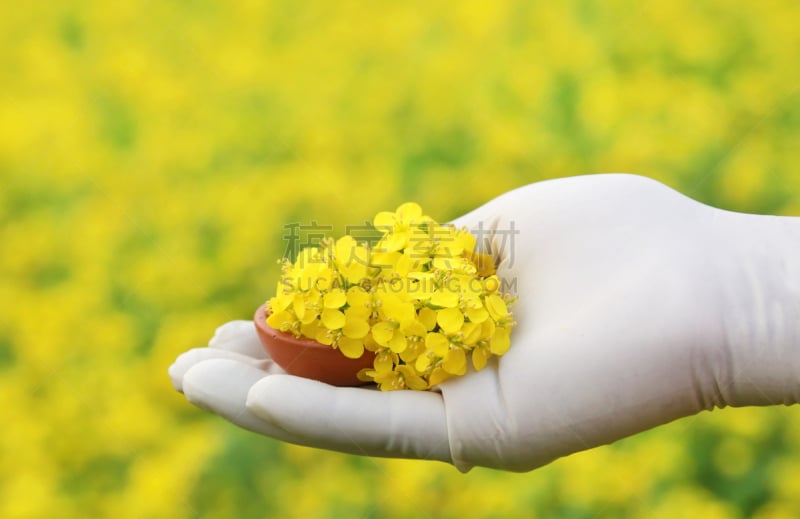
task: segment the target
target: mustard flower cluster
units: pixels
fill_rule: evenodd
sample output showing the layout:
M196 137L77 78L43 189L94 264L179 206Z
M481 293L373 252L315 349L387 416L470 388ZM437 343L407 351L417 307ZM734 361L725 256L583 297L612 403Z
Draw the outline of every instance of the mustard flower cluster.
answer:
M475 237L466 230L439 224L425 214L417 203L409 202L399 206L395 212L379 212L372 223L383 235L374 247L357 243L352 236L323 240L320 246L303 249L295 261L284 260L276 295L269 300L268 326L301 337L306 337L338 349L348 358L360 358L367 350L375 353L374 367L359 372L360 380L376 382L382 390L408 389L425 390L453 376L465 375L469 360L477 371L483 369L492 355L502 355L509 349L511 328L515 324L508 308L509 298L503 295L491 259L475 250Z

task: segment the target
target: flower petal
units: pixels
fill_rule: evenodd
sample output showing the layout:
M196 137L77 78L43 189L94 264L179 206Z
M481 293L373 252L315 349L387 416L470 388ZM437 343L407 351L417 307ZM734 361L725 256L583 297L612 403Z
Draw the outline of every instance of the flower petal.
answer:
M387 352L376 354L376 356L373 365L376 371L380 373L391 372L394 365L394 361L392 355Z
M474 367L476 371L480 371L486 366L488 359L491 355L491 352L487 348L483 347L477 347L472 350L472 362Z
M450 350L442 363L443 369L449 373L455 375L463 375L466 371L466 358L464 350L459 348L455 348Z
M437 322L443 331L448 334L455 334L460 330L464 322L464 314L457 308L446 308L439 311L437 317Z
M344 291L338 288L335 288L325 295L323 299L323 304L324 308L333 309L338 309L342 307L347 301L347 297Z
M322 313L321 318L322 324L327 328L331 330L335 330L341 328L345 325L346 320L344 315L341 311L325 308Z
M425 372L431 364L431 359L428 354L424 354L418 356L415 362L415 368L420 372Z
M321 329L319 320L315 319L307 323L302 323L300 329L302 335L308 338L315 339L317 335Z
M406 202L399 206L396 211L396 220L403 225L408 225L414 222L418 219L422 217L422 209L420 205L414 202Z
M372 375L376 372L367 368L362 368L356 375L359 380L363 382L371 382L374 380Z
M285 331L291 326L294 320L289 312L285 311L280 311L282 312L273 313L266 319L266 323L273 329Z
M298 293L299 294L295 294L292 306L293 309L298 318L298 319L302 319L305 313L305 302L302 294Z
M407 348L398 356L406 363L411 363L415 361L419 355L425 351L425 347L423 342L419 341L408 341Z
M468 307L466 310L466 314L470 321L474 323L481 323L487 319L489 315L485 308L481 307Z
M466 345L472 345L476 343L480 338L481 330L481 325L476 323L470 322L465 322L461 329L461 333L463 336L462 343Z
M372 325L372 336L378 344L388 347L388 344L394 335L395 328L392 322L381 321Z
M354 339L360 339L364 337L369 333L370 329L368 321L356 312L351 312L349 308L345 313L345 323L342 329L342 333L347 337Z
M440 290L436 290L432 295L430 299L431 304L441 307L446 308L452 308L457 306L459 302L459 294L451 292Z
M368 316L371 312L371 296L362 288L358 286L354 286L349 288L346 294L346 301L349 306L348 311L358 312Z
M407 341L404 335L398 330L396 330L392 338L388 342L388 347L395 353L401 353L406 349L407 345Z
M408 242L409 237L409 233L405 232L393 232L385 235L381 240L376 247L376 249L388 252L398 251L404 248Z
M402 365L397 367L397 371L402 375L403 381L407 388L417 390L422 390L427 388L427 383L415 372L414 368L408 365Z
M427 331L427 329L419 320L415 320L400 327L405 336L411 336L424 337Z
M445 336L440 333L434 333L436 332L426 334L425 344L428 349L434 352L437 357L444 357L447 353L450 342Z
M307 324L315 321L319 314L318 314L317 310L312 308L313 309L306 309L304 313L303 318L300 320L302 324Z
M426 307L422 307L418 313L418 317L419 321L423 324L428 331L432 330L436 326L437 312L433 309Z
M360 339L354 339L343 336L338 339L338 349L347 357L353 359L359 358L364 352L363 341Z
M293 301L293 294L286 294L280 293L269 300L269 306L270 310L274 313L280 312L286 309Z
M497 321L507 317L508 311L505 301L497 294L487 295L485 300L487 309L494 320Z
M498 355L502 355L507 352L510 346L510 330L507 328L497 328L490 342L490 349L493 354Z
M330 345L333 343L334 337L330 330L324 328L320 328L317 333L316 337L314 339L321 344Z
M483 283L484 290L488 293L494 293L500 288L501 284L498 277L496 275L492 275L484 280Z
M494 321L490 319L487 319L481 323L481 339L491 339L495 333L496 327Z
M430 387L434 386L446 380L452 376L441 368L435 368L431 374L428 378L428 382Z
M377 214L373 220L373 226L380 231L388 231L392 229L395 223L395 213L387 211L382 211Z

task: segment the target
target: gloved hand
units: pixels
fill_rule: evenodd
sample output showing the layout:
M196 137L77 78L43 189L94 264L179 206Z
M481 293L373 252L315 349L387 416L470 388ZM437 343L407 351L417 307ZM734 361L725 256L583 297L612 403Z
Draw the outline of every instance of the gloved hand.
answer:
M446 381L433 392L381 392L366 388L335 388L322 383L286 375L265 356L250 321L235 321L220 327L208 346L181 354L169 371L175 386L191 402L248 429L288 442L363 455L434 459L452 463L463 471L477 465L517 471L531 470L570 453L601 445L712 407L798 403L800 399L800 219L750 215L728 212L702 205L653 180L631 175L614 174L576 177L535 183L507 193L453 222L479 231L478 243L498 261L498 274L520 297L512 308L517 322L509 352L479 372Z

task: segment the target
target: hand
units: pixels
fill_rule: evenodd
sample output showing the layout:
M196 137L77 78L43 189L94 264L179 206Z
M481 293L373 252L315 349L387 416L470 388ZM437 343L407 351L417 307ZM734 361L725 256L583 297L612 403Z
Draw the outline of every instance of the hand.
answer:
M182 354L169 370L174 384L193 403L250 430L288 442L357 454L442 460L465 470L477 465L517 471L530 470L571 453L597 446L712 407L800 402L800 225L798 219L758 216L728 212L702 205L650 179L617 174L576 177L536 183L504 194L454 222L478 231L478 245L494 256L506 288L515 288L520 300L512 307L518 326L513 330L511 350L481 371L446 381L435 391L381 392L366 388L338 388L285 374L264 355L250 321L236 321L220 327L208 346Z

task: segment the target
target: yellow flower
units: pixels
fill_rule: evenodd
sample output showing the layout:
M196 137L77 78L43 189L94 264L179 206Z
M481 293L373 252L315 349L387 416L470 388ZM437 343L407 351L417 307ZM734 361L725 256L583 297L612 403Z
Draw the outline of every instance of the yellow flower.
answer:
M431 373L428 377L428 382L430 388L441 383L450 378L452 375L440 367L436 367L438 368L433 369Z
M283 284L279 282L276 296L272 297L269 301L270 310L273 312L279 312L284 310L294 301L294 295L291 291L285 290Z
M394 336L395 328L395 324L387 321L379 321L372 326L372 335L376 342L381 345L387 347L389 341Z
M368 318L372 314L374 304L372 295L359 286L353 286L348 289L346 295L346 302L349 307L348 310Z
M470 307L466 308L465 313L471 322L477 323L481 323L489 317L489 314L487 310L481 306L482 307Z
M436 311L430 308L426 307L422 307L418 312L418 318L419 322L425 326L426 330L430 331L433 330L436 325L437 313Z
M408 342L405 336L398 329L389 341L388 346L392 352L396 353L400 353L404 352L407 347Z
M404 363L409 364L415 361L421 354L425 352L425 348L424 341L419 337L412 337L412 340L409 341L407 347L404 351L399 353L399 357Z
M317 332L313 339L322 344L327 345L332 345L337 338L338 334L331 330L324 327L320 327Z
M416 318L416 312L413 304L402 300L394 294L387 292L381 292L378 296L380 302L379 307L381 316L385 319L397 323L402 326L406 326L413 322Z
M319 315L321 295L318 291L313 289L304 294L295 294L292 308L302 323L306 324L316 319Z
M362 245L357 244L354 238L350 236L345 236L336 241L334 249L334 258L335 264L338 270L349 283L358 283L367 277L370 260L368 249Z
M407 347L407 340L397 327L396 323L385 321L380 321L372 326L372 335L375 341L380 345L389 349L395 353L400 353Z
M289 312L285 311L278 311L270 314L266 321L269 326L277 330L286 331L290 329L294 321L293 316Z
M327 264L326 260L319 249L315 247L310 247L301 252L292 267L283 281L296 291L307 291L313 288L324 289L328 286L332 278L332 273Z
M435 277L432 272L426 272L417 271L409 273L407 278L408 288L408 292L415 300L424 301L430 300L436 288Z
M488 254L477 252L473 252L468 255L468 257L475 265L478 276L485 277L495 274L496 270L494 260L492 256Z
M496 321L504 320L508 315L508 310L505 302L498 294L492 294L487 296L486 297L486 307L491 317Z
M481 332L481 325L473 322L464 322L458 335L461 337L461 344L471 346L477 343L480 338Z
M448 338L442 334L437 332L431 332L426 335L425 340L426 347L438 357L444 357L448 350L450 342Z
M410 389L419 390L427 389L428 385L409 365L399 365L396 370L402 375L404 386Z
M415 367L419 373L423 373L427 371L433 361L432 355L430 351L429 351L417 356L415 360Z
M386 233L375 248L381 251L389 252L402 250L408 245L413 231L412 227L432 221L428 216L423 215L421 207L417 204L412 202L408 202L400 205L394 213L390 212L381 212L376 215L373 222L375 228Z
M398 251L385 251L379 248L378 248L372 253L370 266L377 269L380 269L382 275L389 276L396 271L396 264L403 254Z
M302 323L300 327L300 334L305 337L308 337L312 338L317 336L320 331L325 331L318 319L315 319L307 323Z
M428 383L423 379L408 365L398 365L394 371L384 372L376 372L373 376L374 380L378 383L380 389L384 391L408 388L409 389L422 390L427 389Z
M496 327L495 322L491 319L485 319L481 324L481 329L480 340L486 340L490 339L495 335Z
M496 275L492 275L482 281L483 288L486 293L490 294L494 293L500 288L501 284L499 279Z
M400 330L406 337L410 336L418 338L424 337L427 331L426 327L419 319L415 319L405 325L401 325Z

